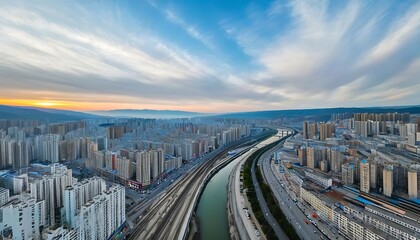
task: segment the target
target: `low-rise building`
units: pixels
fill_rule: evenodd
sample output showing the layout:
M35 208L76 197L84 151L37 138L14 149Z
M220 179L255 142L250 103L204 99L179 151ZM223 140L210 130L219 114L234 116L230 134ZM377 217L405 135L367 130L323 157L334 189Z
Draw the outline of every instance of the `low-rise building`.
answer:
M332 178L326 175L319 172L311 171L305 171L306 178L307 178L313 182L325 188L331 187L332 185Z
M331 200L326 198L322 195L317 192L312 190L304 185L303 184L300 188L300 195L301 199L309 203L317 212L320 217L325 219L332 220L334 204Z
M345 213L342 209L336 208L333 212L333 217L332 221L334 225L338 228L339 232L347 238L347 239L362 240L368 239L381 240L389 239L389 236L383 232L368 225L358 218Z

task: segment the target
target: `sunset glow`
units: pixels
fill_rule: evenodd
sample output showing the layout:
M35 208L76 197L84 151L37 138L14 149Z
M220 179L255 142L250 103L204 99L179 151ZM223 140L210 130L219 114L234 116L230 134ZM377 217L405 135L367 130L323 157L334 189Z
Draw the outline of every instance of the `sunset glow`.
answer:
M34 105L42 107L49 107L60 106L63 105L55 102L35 102Z
M420 34L420 5L418 1L407 1L403 4L391 1L322 1L318 3L295 1L241 1L240 6L232 4L210 4L205 1L176 2L170 1L126 1L108 2L72 1L47 3L40 1L1 1L0 6L0 27L4 33L0 40L0 104L53 108L81 111L120 109L165 109L204 112L229 112L279 109L412 105L420 103L419 87L420 57L417 44Z
M41 100L21 99L0 99L0 103L1 105L22 106L28 106L44 108L56 108L54 107L66 109L71 109L75 106L74 105L68 102L64 102L47 100Z

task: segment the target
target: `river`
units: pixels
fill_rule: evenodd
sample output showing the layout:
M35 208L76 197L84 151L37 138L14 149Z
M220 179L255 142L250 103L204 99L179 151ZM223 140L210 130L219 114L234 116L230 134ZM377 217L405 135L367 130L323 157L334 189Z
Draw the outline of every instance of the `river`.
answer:
M206 186L198 204L197 215L199 222L200 240L229 240L230 238L228 221L227 210L227 187L229 175L234 167L242 158L237 158L226 166L213 176Z

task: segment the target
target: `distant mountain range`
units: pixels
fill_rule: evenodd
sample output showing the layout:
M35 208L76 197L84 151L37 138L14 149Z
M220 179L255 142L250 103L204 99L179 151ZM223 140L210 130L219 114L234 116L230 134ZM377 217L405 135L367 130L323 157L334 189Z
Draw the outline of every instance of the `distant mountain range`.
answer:
M309 109L278 110L257 111L251 112L244 112L230 113L222 114L214 116L220 118L237 118L260 119L275 119L287 117L290 118L294 118L311 117L317 120L321 121L326 121L330 119L332 114L337 113L380 113L395 112L402 113L407 112L413 114L420 114L420 106L393 106L391 107L373 107L351 108L331 108Z
M209 114L203 113L185 111L175 110L161 110L141 109L118 109L114 110L96 111L88 112L100 116L117 117L121 117L144 118L153 118L160 119L181 118L187 118L198 117L209 116Z
M365 113L408 112L412 114L420 114L420 106L406 106L384 107L345 108L302 109L290 110L274 110L230 113L220 114L213 114L194 112L174 110L126 109L120 109L104 111L93 111L86 113L82 112L54 109L50 109L31 107L23 107L0 105L0 119L8 119L37 120L53 122L70 121L108 117L149 118L163 119L178 118L194 118L199 117L222 118L235 118L258 119L277 119L286 117L291 118L311 118L320 121L328 121L333 113L357 113L355 112Z
M51 109L31 107L24 107L14 106L0 105L0 119L4 119L11 120L9 119L32 120L36 120L53 122L72 121L77 121L83 119L99 118L97 116L90 114L80 112L64 110L55 109Z

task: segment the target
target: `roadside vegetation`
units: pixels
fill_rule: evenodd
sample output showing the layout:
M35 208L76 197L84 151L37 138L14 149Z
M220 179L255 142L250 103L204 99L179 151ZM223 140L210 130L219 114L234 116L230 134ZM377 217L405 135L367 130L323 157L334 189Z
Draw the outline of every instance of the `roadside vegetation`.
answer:
M275 146L285 138L281 139L261 148L252 154L246 161L244 165L243 178L243 182L244 186L247 190L247 197L252 207L252 210L265 235L268 240L277 239L275 232L266 220L263 212L262 211L255 192L255 188L252 180L251 169L254 161L257 161L262 155L266 151ZM281 210L280 206L272 192L269 186L265 183L260 170L259 166L256 164L254 165L255 169L256 177L266 202L272 215L273 215L279 225L290 239L294 240L299 238L294 228L288 221L286 217Z

